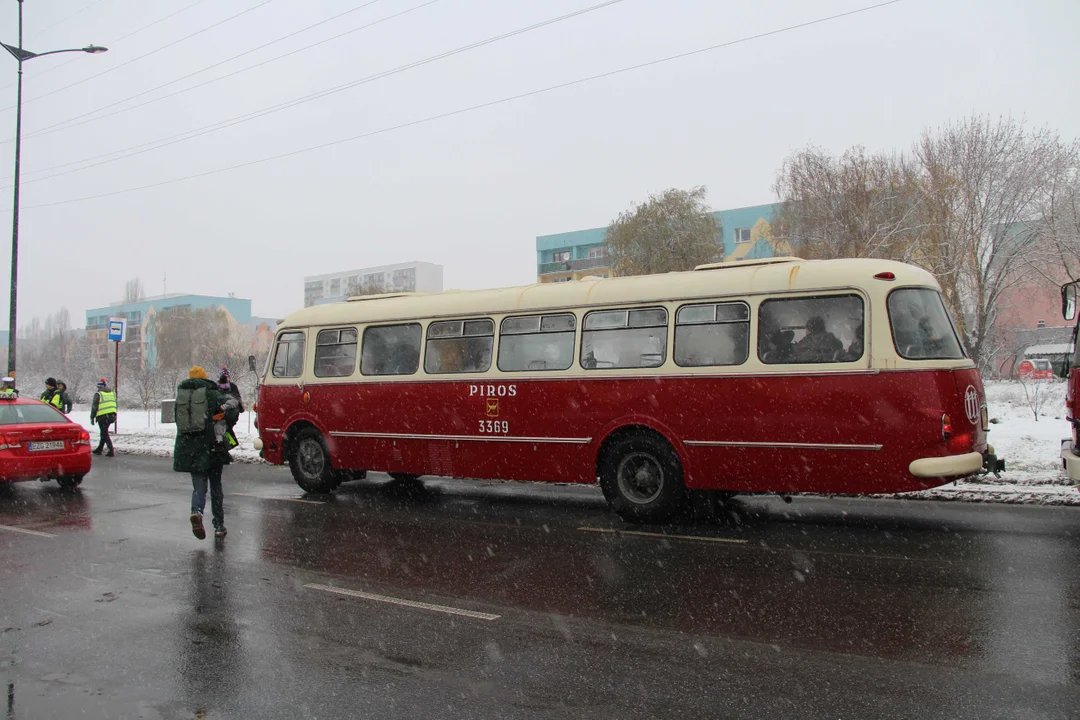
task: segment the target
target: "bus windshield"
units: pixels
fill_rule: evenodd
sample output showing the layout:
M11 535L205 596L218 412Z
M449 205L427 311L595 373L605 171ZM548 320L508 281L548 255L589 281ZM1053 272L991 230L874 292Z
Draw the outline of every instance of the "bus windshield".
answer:
M959 359L965 356L939 292L924 288L910 288L893 291L888 298L888 310L894 342L898 354L905 359Z

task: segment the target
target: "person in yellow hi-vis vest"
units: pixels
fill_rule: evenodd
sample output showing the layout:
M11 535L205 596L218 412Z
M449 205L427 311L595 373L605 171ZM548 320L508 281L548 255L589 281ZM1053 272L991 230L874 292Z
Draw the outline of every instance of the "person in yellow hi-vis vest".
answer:
M55 406L58 410L62 409L63 401L57 386L57 382L54 378L50 377L45 380L46 389L39 398L42 402Z
M107 457L113 457L115 453L109 432L109 426L116 421L117 407L116 393L110 390L105 379L101 378L96 385L97 391L94 396L91 411L91 422L97 424L100 432L99 446L92 452L97 455L101 455L104 447L108 446Z

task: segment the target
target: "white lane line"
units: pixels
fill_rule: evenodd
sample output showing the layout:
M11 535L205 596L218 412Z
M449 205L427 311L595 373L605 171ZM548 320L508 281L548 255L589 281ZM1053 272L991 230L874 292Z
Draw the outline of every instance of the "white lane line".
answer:
M607 534L639 536L666 539L735 544L746 544L749 540L742 539L720 538L713 537L678 535L624 530L605 528L579 527L579 531Z
M420 609L483 620L490 621L500 619L500 615L480 612L386 596L319 584L306 584L304 587L373 601Z
M53 538L58 536L53 534L17 527L4 525L0 525L0 530L4 530L12 532L21 533L40 537Z
M241 493L232 493L230 495L256 498L266 500L278 500L296 502L310 504L327 504L323 501L318 501L306 500L298 498L276 497L259 496L255 494Z

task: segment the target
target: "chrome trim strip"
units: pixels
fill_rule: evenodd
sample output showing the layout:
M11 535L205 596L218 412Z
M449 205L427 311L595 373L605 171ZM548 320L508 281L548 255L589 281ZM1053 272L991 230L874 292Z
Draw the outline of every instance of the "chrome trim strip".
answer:
M283 431L282 430L278 428L263 428L261 429L265 432L279 433Z
M529 437L493 435L483 436L425 434L371 433L355 432L331 431L329 434L333 437L386 439L421 440L442 440L465 441L526 443L567 444L589 444L593 438Z
M683 444L694 447L723 447L804 449L847 450L856 450L877 451L882 449L882 444L802 443L768 442L718 441L702 441L686 440Z

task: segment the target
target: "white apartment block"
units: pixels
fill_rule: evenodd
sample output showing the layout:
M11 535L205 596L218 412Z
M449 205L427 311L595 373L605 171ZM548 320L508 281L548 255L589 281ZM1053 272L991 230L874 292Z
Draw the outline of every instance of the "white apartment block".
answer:
M387 292L439 293L443 291L443 266L431 263L416 261L392 265L359 269L304 277L304 307L342 301L365 290L378 289Z

